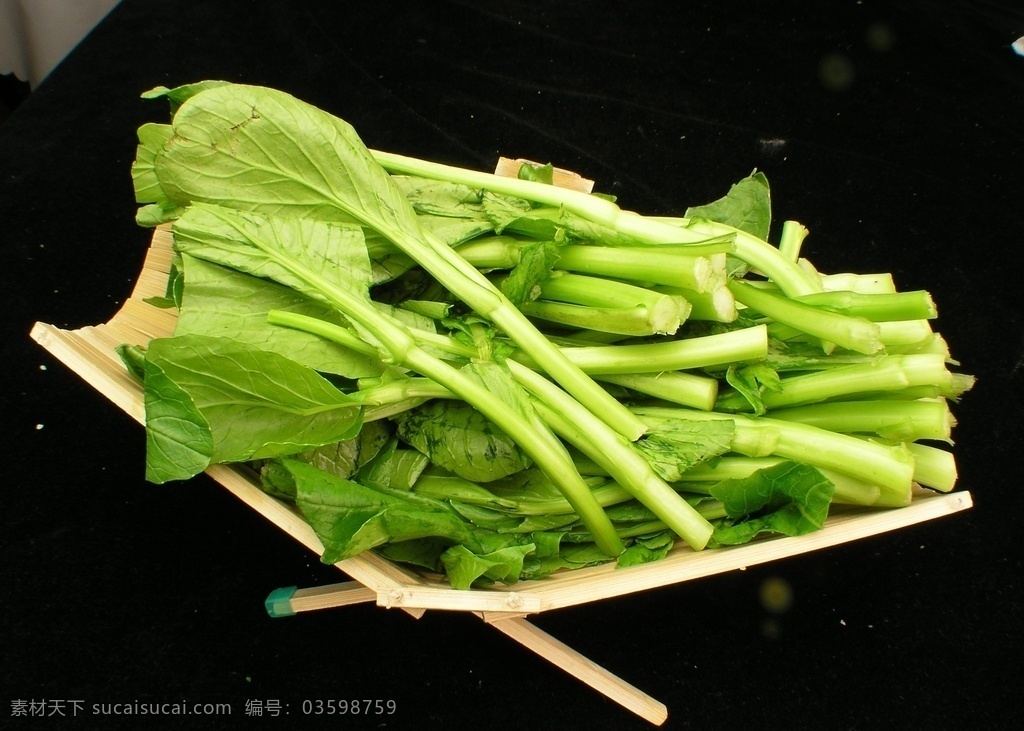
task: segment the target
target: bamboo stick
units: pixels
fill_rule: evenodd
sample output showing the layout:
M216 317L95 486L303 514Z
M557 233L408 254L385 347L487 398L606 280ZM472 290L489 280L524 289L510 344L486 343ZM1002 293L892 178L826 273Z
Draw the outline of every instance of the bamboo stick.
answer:
M662 725L668 716L667 706L640 690L524 619L520 618L509 618L492 622L492 626L553 664L654 725Z
M541 600L517 591L465 590L456 590L445 584L440 584L435 587L422 587L408 586L381 593L378 598L378 605L388 608L399 607L416 607L426 609L438 609L455 611L510 612L531 614L541 611Z
M286 587L276 590L269 595L265 603L268 613L273 617L290 616L301 612L312 611L375 601L377 597L376 593L356 581L350 581L341 583L309 588Z

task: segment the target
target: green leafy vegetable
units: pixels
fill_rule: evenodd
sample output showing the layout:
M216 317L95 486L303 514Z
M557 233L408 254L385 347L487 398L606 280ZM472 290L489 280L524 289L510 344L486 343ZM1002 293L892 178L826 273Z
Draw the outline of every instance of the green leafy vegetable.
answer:
M421 230L414 210L395 183L373 159L350 124L274 89L239 85L209 87L192 96L175 112L172 124L174 134L157 155L153 170L164 197L180 206L203 202L303 220L355 222L382 235L436 277L443 277L447 287L481 315L493 319L574 395L601 411L611 426L636 437L641 429L624 408L562 357L480 273L464 264L451 250Z
M144 382L148 480L183 480L217 463L244 462L259 470L265 492L296 505L321 541L328 564L373 549L389 559L443 574L456 589L520 581L604 563L623 568L659 561L676 550L720 549L769 535L799 536L821 528L835 502L892 509L911 503L916 485L948 492L957 480L953 453L929 442L951 442L951 405L973 386L932 324L938 311L928 291L898 291L890 274L830 274L800 254L808 230L796 221L784 221L777 243L771 242L772 206L767 177L756 170L712 203L686 208L683 216L646 216L621 209L613 197L558 187L552 165L523 165L512 178L367 149L350 124L280 91L212 80L145 94L170 102L171 123L142 125L132 175L141 226L171 225L175 255L165 294L151 304L178 311L175 336L117 350L129 373Z

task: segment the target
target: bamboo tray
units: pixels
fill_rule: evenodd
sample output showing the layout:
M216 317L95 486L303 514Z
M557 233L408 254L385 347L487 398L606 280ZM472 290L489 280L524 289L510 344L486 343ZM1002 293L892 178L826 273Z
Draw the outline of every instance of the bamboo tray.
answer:
M526 621L527 615L640 592L818 550L949 515L973 507L970 492L942 494L920 491L909 507L887 510L837 509L822 530L805 536L763 539L746 545L696 553L682 544L659 562L620 570L605 565L556 574L543 579L484 589L454 590L438 577L404 568L369 552L335 564L350 580L332 586L272 591L266 606L272 617L372 600L384 608L398 608L418 617L429 609L462 611L471 613L651 723L659 725L667 719L666 706ZM71 331L36 322L30 334L34 340L128 414L144 423L141 385L128 374L114 349L123 343L143 345L153 338L172 334L176 313L147 304L146 298L164 296L172 254L170 231L158 228L131 296L108 322ZM294 508L262 492L255 475L243 467L215 465L206 474L318 556L324 550L309 525Z

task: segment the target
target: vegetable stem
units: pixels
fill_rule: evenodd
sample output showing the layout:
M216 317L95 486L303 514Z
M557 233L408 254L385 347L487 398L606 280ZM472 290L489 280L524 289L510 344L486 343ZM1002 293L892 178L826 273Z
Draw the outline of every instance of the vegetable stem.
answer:
M615 429L631 440L638 438L644 432L644 425L621 404L572 363L531 324L524 314L511 303L486 277L454 251L424 231L418 239L403 231L393 230L383 227L376 230L392 240L421 266L436 278L444 282L448 289L478 314L494 322L549 375Z
M931 385L938 390L948 389L952 381L952 374L947 370L945 358L939 354L881 355L871 362L838 367L783 379L781 391L764 391L761 397L766 408L773 409L794 406L859 394L877 393ZM716 408L720 410L745 410L751 407L739 392L730 391L719 398Z
M557 433L604 467L616 481L669 526L695 550L704 549L714 529L703 517L654 472L647 460L633 446L618 435L605 428L574 401L565 397L564 393L542 376L510 360L509 365L515 378L538 398L538 412Z
M827 430L848 433L874 433L885 438L910 442L920 439L949 440L954 421L947 402L941 399L906 401L898 400L882 401L870 400L821 403L772 411L772 418L809 424Z
M875 293L861 293L853 291L827 291L793 298L800 302L815 306L838 310L850 315L859 316L874 322L904 320L933 319L937 316L937 310L933 299L928 291L921 290Z
M624 387L651 396L674 403L708 411L714 408L718 392L718 381L713 378L677 371L667 371L655 374L627 374L617 375L609 374L596 376L598 380Z
M786 258L794 262L798 262L800 257L800 252L802 244L809 232L804 226L795 221L786 220L783 224L782 230L779 242L779 251Z
M558 268L586 274L689 289L702 293L712 291L725 285L724 254L716 255L722 259L718 263L708 257L691 254L678 247L665 250L658 247L643 247L629 248L582 245L568 245L559 250Z
M680 320L677 310L674 316L663 311L653 311L641 305L625 308L612 308L581 305L543 300L536 300L520 305L520 310L528 316L564 326L634 337L669 334L673 334L679 328Z
M586 372L594 376L648 373L714 367L740 362L761 360L767 356L768 342L766 327L758 325L713 335L632 345L609 345L573 347L564 349L565 356ZM515 360L530 365L529 360L517 354Z
M541 284L541 299L612 310L621 309L638 310L647 313L650 334L673 334L688 316L692 308L687 300L680 295L665 293L623 282L558 271Z
M908 447L915 463L914 478L919 483L940 492L951 492L956 484L958 473L954 456L951 452L929 445L917 443L910 443Z
M732 280L728 285L737 301L771 319L791 326L798 330L859 353L872 354L882 349L878 325L865 320L814 307L780 296L738 280Z
M733 419L736 428L733 444L734 451L754 457L774 455L833 470L879 486L884 491L894 496L902 503L909 500L915 461L905 445L890 445L832 432L809 425L763 417L749 417L677 408L649 407L637 407L636 411L656 430L660 421L667 419L705 420L710 419Z

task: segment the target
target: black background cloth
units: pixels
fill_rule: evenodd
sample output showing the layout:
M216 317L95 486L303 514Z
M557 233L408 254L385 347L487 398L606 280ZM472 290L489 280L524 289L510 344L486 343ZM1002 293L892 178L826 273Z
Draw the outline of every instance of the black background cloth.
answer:
M398 3L125 0L0 127L0 238L3 244L3 487L0 491L0 727L7 728L510 728L644 728L647 724L477 620L457 613L429 612L421 619L367 604L271 620L262 601L276 587L325 585L345 578L205 477L162 487L143 482L144 440L140 427L28 338L34 320L74 328L107 321L131 290L150 236L137 225L129 171L139 124L166 120L166 104L139 98L151 87L215 78L278 87L350 121L370 147L488 171L501 154L555 163L590 177L628 209L665 216L718 197L755 167L771 180L776 225L791 217L811 229L803 251L823 271L892 272L901 289L928 289L939 303L938 328L977 385L955 409L960 485L975 497L972 511L792 559L534 617L536 624L669 706L668 728L997 728L1011 725L1021 683L1021 391L1024 384L1020 263L1024 109L1024 60L1011 46L1024 32L1024 12L1013 2L716 2ZM102 718L92 705L134 703L230 703L233 717ZM394 699L394 715L326 718L302 714L304 700ZM17 701L83 701L75 719L12 717ZM760 599L764 585L783 581L794 597L789 610L774 614ZM275 718L244 716L247 701L289 711Z

